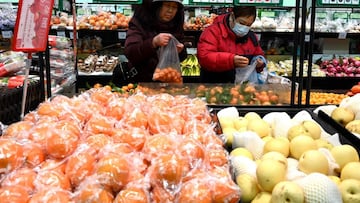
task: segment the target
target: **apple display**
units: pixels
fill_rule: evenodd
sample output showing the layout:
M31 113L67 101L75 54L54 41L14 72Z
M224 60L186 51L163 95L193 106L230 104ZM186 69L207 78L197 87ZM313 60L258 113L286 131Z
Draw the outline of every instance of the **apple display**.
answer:
M302 135L312 136L310 134L302 124L296 124L289 128L287 133L287 137L290 141L297 136Z

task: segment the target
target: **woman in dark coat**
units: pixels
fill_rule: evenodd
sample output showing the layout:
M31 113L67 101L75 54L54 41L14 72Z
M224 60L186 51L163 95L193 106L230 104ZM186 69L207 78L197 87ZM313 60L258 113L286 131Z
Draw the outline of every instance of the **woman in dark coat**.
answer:
M142 4L134 6L134 14L129 23L129 26L125 43L125 55L128 60L128 67L135 76L128 81L131 82L152 82L153 73L158 63L158 53L159 47L167 45L172 34L180 43L177 46L180 61L184 60L187 56L186 49L183 44L184 34L183 23L184 25L184 12L182 2L181 0L144 0ZM136 70L132 69L130 68L135 68Z

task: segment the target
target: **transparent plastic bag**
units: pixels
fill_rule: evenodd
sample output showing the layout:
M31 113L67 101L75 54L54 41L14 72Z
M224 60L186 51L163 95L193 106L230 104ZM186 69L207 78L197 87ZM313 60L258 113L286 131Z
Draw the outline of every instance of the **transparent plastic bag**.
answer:
M159 61L153 75L153 80L156 81L171 83L182 83L182 79L180 66L180 62L176 45L180 43L179 42L175 37L171 37L171 38L167 46L164 46L160 48L159 59Z
M241 84L245 82L254 83L252 84L256 84L258 83L258 79L256 69L257 62L255 60L255 62L251 64L246 67L241 68L237 68L235 69L236 73L235 78L235 84Z

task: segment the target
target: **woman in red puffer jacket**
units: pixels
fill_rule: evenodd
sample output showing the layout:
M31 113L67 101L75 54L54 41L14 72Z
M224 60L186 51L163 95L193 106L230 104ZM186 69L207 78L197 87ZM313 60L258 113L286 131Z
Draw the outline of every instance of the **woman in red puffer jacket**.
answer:
M256 7L252 6L235 6L232 12L220 15L214 20L213 24L208 27L202 32L197 45L197 55L201 68L201 82L206 83L233 83L235 79L236 68L244 68L256 62L256 71L261 72L266 65L266 61L263 50L260 46L258 39L254 32L250 31L250 27L256 19Z

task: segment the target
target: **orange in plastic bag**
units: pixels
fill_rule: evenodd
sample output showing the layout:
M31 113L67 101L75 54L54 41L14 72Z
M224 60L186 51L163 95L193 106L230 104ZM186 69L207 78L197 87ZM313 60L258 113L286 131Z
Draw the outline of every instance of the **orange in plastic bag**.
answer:
M14 186L4 186L0 188L0 198L2 203L27 203L29 199L29 195L27 192L26 188L16 185L12 185Z
M168 45L164 46L160 48L159 59L157 66L153 75L153 80L156 81L164 82L169 83L182 83L182 78L181 73L180 62L178 53L176 45L180 42L176 39L176 38L172 36L169 41Z

